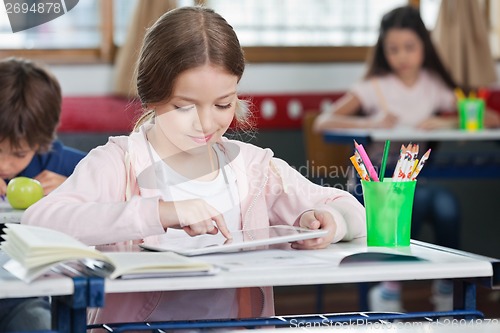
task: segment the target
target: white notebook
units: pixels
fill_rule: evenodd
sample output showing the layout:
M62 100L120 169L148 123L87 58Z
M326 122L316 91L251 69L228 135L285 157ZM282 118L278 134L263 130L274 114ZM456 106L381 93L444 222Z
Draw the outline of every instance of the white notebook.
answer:
M220 232L215 235L201 235L189 238L185 237L177 239L168 238L164 236L155 236L146 238L140 246L146 249L156 251L172 251L183 255L190 256L222 252L232 252L244 249L262 249L263 246L286 243L302 240L321 237L327 234L328 230L314 230L286 225L277 225L264 228L250 229L232 232L233 240L227 240Z

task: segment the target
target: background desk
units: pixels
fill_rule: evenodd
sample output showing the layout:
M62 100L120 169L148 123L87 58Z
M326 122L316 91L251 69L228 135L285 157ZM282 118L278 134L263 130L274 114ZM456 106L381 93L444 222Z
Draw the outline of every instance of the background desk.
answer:
M457 195L462 212L461 249L471 252L496 257L500 256L500 243L497 238L500 233L500 223L498 223L498 188L500 188L500 130L485 130L474 132L456 130L419 131L415 130L342 130L328 131L323 133L323 138L325 142L349 144L353 148L353 138L362 143L373 142L382 145L387 138L393 142L391 151L398 148L394 142L405 143L423 143L429 141L434 141L439 143L438 149L433 150L429 160L419 178L446 188ZM431 242L435 240L432 228L425 224L419 239ZM387 175L393 171L394 165L387 165ZM374 159L373 164L380 165L380 159Z
M485 179L500 178L500 130L484 130L473 132L469 132L461 130L439 130L427 131L411 129L380 129L372 130L342 129L344 130L326 131L322 134L325 142L336 143L353 144L353 139L365 146L372 143L377 143L381 145L387 140L391 141L391 152L397 152L401 144L416 143L423 144L429 142L439 143L439 149L433 151L420 178L427 177L445 179ZM372 162L378 166L380 159L377 155ZM425 151L421 151L418 155L422 155ZM388 172L393 169L388 167Z
M354 139L361 144L365 144L373 142L383 142L386 140L405 142L438 141L500 141L500 130L494 130L488 129L472 132L457 129L441 130L429 130L429 131L410 129L377 129L371 130L343 129L341 130L324 131L323 136L325 141L339 143L339 142L352 143Z

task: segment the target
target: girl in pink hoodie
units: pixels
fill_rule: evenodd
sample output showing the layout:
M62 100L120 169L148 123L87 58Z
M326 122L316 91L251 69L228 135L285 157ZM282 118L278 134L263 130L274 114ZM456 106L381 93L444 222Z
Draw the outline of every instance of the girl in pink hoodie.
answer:
M22 223L58 229L90 245L100 245L130 241L140 242L147 237L188 238L196 235L221 233L231 239L231 231L281 224L328 230L328 234L321 238L295 242L291 246L296 249L321 249L332 243L365 235L364 209L353 196L342 190L315 185L282 160L273 157L272 151L222 137L231 124L246 126L250 115L247 103L238 99L237 86L245 67L243 53L233 28L219 15L209 9L201 7L181 7L166 13L147 31L138 63L137 91L145 112L129 136L111 137L108 143L91 151L80 163L71 177L56 190L26 211ZM105 307L89 311L89 323L229 318L273 315L272 289L268 288L234 289L107 294Z

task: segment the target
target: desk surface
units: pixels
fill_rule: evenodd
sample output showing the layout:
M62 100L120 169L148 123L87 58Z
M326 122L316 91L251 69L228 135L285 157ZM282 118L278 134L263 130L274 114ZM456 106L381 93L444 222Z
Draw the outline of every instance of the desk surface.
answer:
M8 202L0 199L0 224L11 223L20 223L21 218L24 211L25 210L17 210L12 208Z
M387 140L396 141L457 141L471 141L500 140L500 130L485 129L480 131L470 132L458 129L423 131L425 130L407 129L400 128L398 129L374 129L370 130L356 129L342 129L326 131L323 133L325 142L350 142L354 139L361 141L371 141L378 142Z
M252 264L242 269L224 269L212 276L155 278L122 280L105 280L105 289L106 293L169 290L188 290L266 286L282 286L371 282L393 280L414 280L468 278L493 278L493 259L434 246L423 242L413 241L409 248L367 248L365 237L353 241L335 244L324 250L298 251L294 250L286 251L297 256L297 266L285 266L263 261L259 266L255 264L259 251L252 252ZM72 278L61 276L50 276L27 284L13 277L0 267L0 298L50 295L54 296L71 294L74 288ZM382 252L417 257L424 260L414 261L368 262L340 264L342 259L353 254L367 252ZM3 265L8 259L6 255L0 252L0 264ZM235 259L239 253L224 254L224 256ZM321 264L307 265L308 262L317 262L322 260ZM203 255L197 259L203 260Z
M106 280L105 289L107 293L142 291L169 290L186 290L228 288L260 286L282 286L328 284L383 281L392 280L424 280L431 279L493 277L492 262L484 258L466 253L450 252L444 248L437 248L425 243L414 241L410 247L401 249L373 248L367 248L365 237L349 242L335 244L324 250L298 251L291 250L301 256L305 255L323 259L329 263L323 265L301 266L299 260L296 267L284 267L267 263L261 267L251 267L247 269L224 270L213 276L168 278L164 279ZM368 262L352 264L339 264L344 257L356 253L368 251L383 251L415 256L426 260L416 261Z

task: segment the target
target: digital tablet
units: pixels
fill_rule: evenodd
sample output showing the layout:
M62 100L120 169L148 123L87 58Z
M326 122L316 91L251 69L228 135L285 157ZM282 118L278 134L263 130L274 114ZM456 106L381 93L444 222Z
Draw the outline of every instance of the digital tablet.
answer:
M291 242L308 239L321 237L327 234L328 230L314 230L286 225L277 225L263 228L249 229L232 232L233 239L227 240L220 232L215 235L202 235L191 237L182 237L174 238L167 236L168 232L164 235L150 237L146 238L140 246L145 249L156 251L172 251L183 255L190 256L222 252L231 252L243 250L260 249L264 246Z

